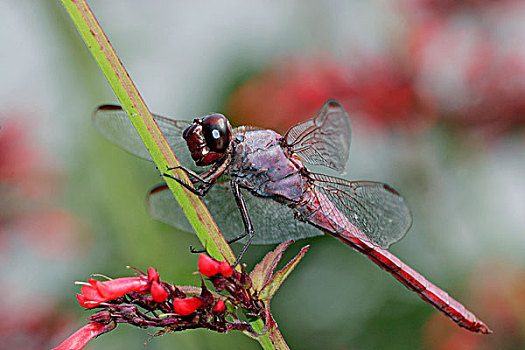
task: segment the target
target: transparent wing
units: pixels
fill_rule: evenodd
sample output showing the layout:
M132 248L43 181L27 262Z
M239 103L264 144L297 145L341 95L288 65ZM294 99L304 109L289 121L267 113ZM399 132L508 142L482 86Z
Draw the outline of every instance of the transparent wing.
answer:
M286 142L291 148L293 152L301 156L307 163L326 166L343 174L348 159L351 140L351 128L350 119L339 102L332 99L325 103L314 117L298 124L289 129L285 136Z
M241 189L254 227L255 235L252 244L271 244L280 243L290 239L299 239L316 236L323 235L322 231L306 223L300 222L295 219L291 209L268 198L257 197L245 190ZM203 200L226 239L229 240L238 236L244 232L244 227L241 217L230 188L226 183L217 183L203 199ZM184 231L194 232L171 192L166 185L161 185L151 191L148 200L148 208L152 216L158 220L176 227Z
M392 244L400 240L408 231L412 222L411 213L403 197L390 186L382 183L367 181L360 181L352 182L322 174L310 173L310 177L315 180L315 191L322 193L350 222L365 234L369 241L383 248L387 248Z
M111 105L103 105L96 110L93 116L93 122L97 130L110 141L118 145L127 151L139 157L149 160L152 160L142 141L133 126L125 111L119 106ZM188 168L196 169L194 162L188 149L185 141L182 137L183 130L191 124L187 121L181 121L153 114L154 119L172 149L182 164Z

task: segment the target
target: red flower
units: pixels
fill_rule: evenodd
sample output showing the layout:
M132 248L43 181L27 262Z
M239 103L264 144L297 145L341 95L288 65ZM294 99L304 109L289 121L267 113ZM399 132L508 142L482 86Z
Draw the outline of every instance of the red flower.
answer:
M199 308L201 305L202 307L202 301L197 297L192 297L190 298L174 298L173 303L173 309L177 314L182 315L184 316L189 315Z
M159 281L159 275L157 271L152 267L149 267L148 272L148 280L150 283L154 281Z
M77 294L77 299L82 306L88 308L92 308L97 306L104 302L118 298L130 292L141 292L147 290L149 285L147 281L140 277L127 277L104 281L100 281L92 279L88 279L88 285L84 285L81 289L81 294Z
M214 304L213 311L216 313L222 313L226 308L224 301L221 299L219 299L215 305Z
M168 295L168 293L161 284L157 281L153 281L151 284L150 293L153 298L156 302L163 302L167 299Z
M200 254L199 258L198 267L200 273L208 277L211 277L219 273L223 275L226 278L230 277L233 273L232 267L225 261L218 261L204 254Z
M219 273L219 262L205 254L200 254L199 256L198 269L200 273L208 277L211 277Z
M160 302L164 302L167 298L168 297L168 293L165 289L161 284L159 280L160 280L158 272L152 267L151 266L148 270L148 281L150 284L150 293L153 298L153 300L160 303Z
M219 264L219 272L226 278L230 277L233 273L233 270L231 266L225 261L220 261Z
M106 325L98 323L89 323L81 328L73 334L63 342L57 347L52 350L77 350L83 349L86 344L92 339L96 337L102 333Z

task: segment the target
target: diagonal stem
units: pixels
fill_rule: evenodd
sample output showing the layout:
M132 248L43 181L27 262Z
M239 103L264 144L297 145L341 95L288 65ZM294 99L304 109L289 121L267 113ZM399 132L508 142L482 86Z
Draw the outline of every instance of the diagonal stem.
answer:
M146 147L150 153L158 169L164 169L180 165L154 120L146 105L96 19L85 1L62 0L63 4L69 13L82 37L107 79ZM201 200L172 181L166 182L179 203L202 243L207 249L210 255L218 259L225 259L230 262L235 261L235 257L219 231L214 221ZM186 174L178 172L176 176L188 180Z

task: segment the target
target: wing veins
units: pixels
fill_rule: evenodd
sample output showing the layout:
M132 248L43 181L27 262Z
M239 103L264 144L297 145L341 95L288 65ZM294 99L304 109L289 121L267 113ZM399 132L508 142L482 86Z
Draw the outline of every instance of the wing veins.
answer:
M311 173L310 175L314 180L315 188L327 197L347 220L364 233L366 240L385 248L402 238L408 230L411 224L411 217L410 212L403 199L397 192L391 191L389 186L381 183L366 181L361 181L352 182L322 174Z

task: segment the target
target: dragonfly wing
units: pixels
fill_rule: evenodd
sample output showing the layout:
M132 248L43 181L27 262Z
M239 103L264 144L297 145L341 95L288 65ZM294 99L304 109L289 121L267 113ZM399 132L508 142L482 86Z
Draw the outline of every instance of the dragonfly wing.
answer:
M315 190L321 193L355 226L366 235L369 241L383 248L387 248L404 237L412 223L411 213L403 197L390 186L382 183L367 181L358 181L352 182L342 179L321 174L311 173L311 178L315 180Z
M118 145L130 153L147 160L151 160L151 157L124 110L120 106L110 105L103 105L96 110L93 116L93 122L97 130L110 141ZM191 124L187 121L181 121L153 114L154 119L172 149L182 164L193 169L196 169L185 141L182 136L184 129Z
M308 224L296 220L291 209L268 198L256 197L246 190L240 189L243 195L254 227L255 235L252 244L276 244L291 239L295 240L315 236L323 235L323 232ZM233 239L244 232L244 227L239 210L229 187L226 183L217 183L203 199L203 201L217 223L221 231L227 240ZM176 227L184 231L194 232L171 192L165 184L151 190L148 200L148 208L152 216L158 220Z
M298 124L289 129L285 136L286 142L293 152L302 157L306 163L326 166L343 174L348 159L351 140L351 126L349 117L344 110L341 104L332 99L325 103L314 117Z

